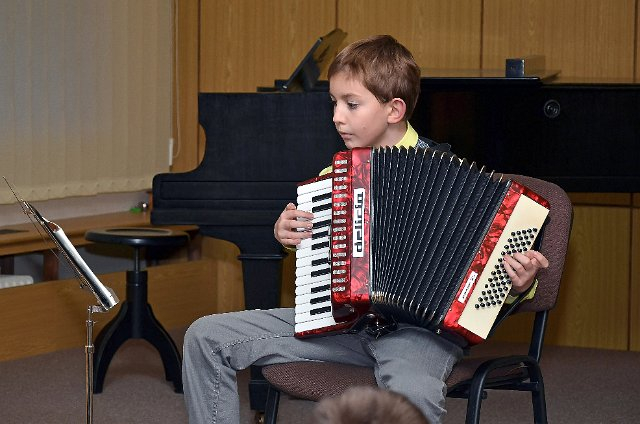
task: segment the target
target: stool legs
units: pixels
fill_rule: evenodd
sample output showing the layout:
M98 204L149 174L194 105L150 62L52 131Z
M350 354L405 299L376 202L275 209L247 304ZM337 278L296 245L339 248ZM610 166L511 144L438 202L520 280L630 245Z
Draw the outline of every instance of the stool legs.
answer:
M96 349L94 355L94 394L102 391L105 375L110 362L118 348L127 340L131 338L144 339L153 345L159 352L163 363L166 379L172 381L176 392L182 393L181 362L181 356L173 340L155 317L150 306L147 301L147 271L142 271L136 266L134 271L127 271L127 298L122 304L116 317L104 327L97 337L95 343Z

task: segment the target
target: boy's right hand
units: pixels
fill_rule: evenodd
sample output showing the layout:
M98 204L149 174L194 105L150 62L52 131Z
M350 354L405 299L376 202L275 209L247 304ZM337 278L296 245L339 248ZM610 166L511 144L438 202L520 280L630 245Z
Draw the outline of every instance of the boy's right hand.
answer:
M298 245L302 239L311 238L312 219L314 214L297 209L293 203L289 203L279 217L274 226L274 237L283 245L292 247Z

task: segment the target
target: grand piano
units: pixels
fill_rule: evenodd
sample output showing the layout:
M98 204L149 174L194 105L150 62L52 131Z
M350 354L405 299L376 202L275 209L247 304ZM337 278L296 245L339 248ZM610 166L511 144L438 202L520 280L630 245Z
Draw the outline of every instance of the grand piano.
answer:
M207 142L203 160L194 171L182 173L158 174L153 181L153 207L150 220L155 224L186 223L198 225L201 234L232 242L239 247L243 270L246 309L278 307L281 275L281 260L285 255L282 247L273 237L273 225L288 202L296 202L296 184L315 176L322 169L330 164L333 154L344 146L333 126L331 105L327 92L275 93L203 93L199 95L199 121L205 132Z
M278 306L282 249L273 236L273 224L287 203L295 200L296 184L314 176L330 162L333 153L345 148L331 122L331 105L326 92L273 93L200 93L199 98L199 119L207 138L205 154L199 166L191 172L156 175L153 182L154 207L151 216L153 224L197 224L204 235L231 241L239 247L243 264L246 308L266 308ZM569 192L640 192L640 84L612 82L605 83L549 82L536 78L516 79L485 75L476 76L428 76L422 79L422 93L411 121L419 133L441 142L448 142L458 155L500 172L525 174L555 182Z
M206 151L201 164L191 172L157 175L153 182L153 207L151 219L154 224L197 224L203 235L230 241L239 247L243 270L246 309L278 307L283 258L286 254L273 237L273 225L287 202L294 201L296 184L314 176L329 163L334 152L344 148L331 122L331 105L326 92L315 90L296 93L268 92L238 94L206 93L199 94L199 120L206 134ZM640 85L629 82L562 82L552 78L508 78L480 72L474 75L442 75L426 73L422 81L422 93L411 121L420 134L451 145L455 153L500 172L524 174L552 181L571 192L640 192L640 118ZM260 388L258 371L252 370L251 409L262 410L265 394Z

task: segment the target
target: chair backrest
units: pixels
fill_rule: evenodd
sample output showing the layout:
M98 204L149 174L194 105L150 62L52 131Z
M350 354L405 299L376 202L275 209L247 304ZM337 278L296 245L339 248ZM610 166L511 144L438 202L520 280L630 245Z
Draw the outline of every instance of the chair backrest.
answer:
M539 250L549 261L549 267L541 270L537 273L538 288L534 297L529 301L523 302L515 312L538 312L552 309L556 303L564 267L571 229L573 216L573 209L571 201L565 191L555 184L535 178L526 176L505 174L507 178L512 179L524 185L549 201L550 205L550 211Z

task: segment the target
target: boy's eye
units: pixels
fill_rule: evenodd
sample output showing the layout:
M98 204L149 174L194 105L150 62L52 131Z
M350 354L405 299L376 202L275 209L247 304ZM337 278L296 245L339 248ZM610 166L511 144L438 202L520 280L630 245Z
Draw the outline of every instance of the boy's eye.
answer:
M358 107L358 103L354 102L347 102L348 108L351 109L356 109Z

